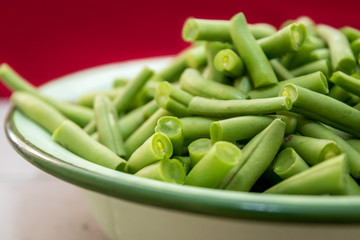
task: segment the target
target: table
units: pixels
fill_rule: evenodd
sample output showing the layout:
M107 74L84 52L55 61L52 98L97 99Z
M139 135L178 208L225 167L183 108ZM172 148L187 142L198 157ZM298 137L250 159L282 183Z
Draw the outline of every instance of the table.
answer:
M2 127L0 134L0 233L0 239L15 240L25 240L29 239L44 240L61 240L65 239L70 240L79 240L83 239L92 240L103 240L107 239L95 222L90 213L84 204L81 194L77 187L68 183L62 181L40 170L33 166L16 153L6 139L5 133ZM0 125L4 126L5 117L10 107L9 100L0 98Z

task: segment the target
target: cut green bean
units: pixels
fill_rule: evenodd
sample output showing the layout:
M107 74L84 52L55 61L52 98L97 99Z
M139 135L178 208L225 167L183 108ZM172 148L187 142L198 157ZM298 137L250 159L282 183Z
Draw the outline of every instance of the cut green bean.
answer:
M345 90L358 96L360 96L360 80L356 78L350 76L342 72L338 71L334 73L333 73L330 79L330 81L339 86Z
M307 36L307 37L299 50L294 52L290 52L281 58L281 62L286 68L291 69L306 64L308 61L309 56L313 50L318 49L324 48L326 47L325 42L321 39L317 37L313 36Z
M293 84L286 84L280 91L280 96L290 96L294 107L290 110L302 114L310 118L321 121L326 124L347 132L356 136L360 136L360 129L357 127L360 126L360 111L357 110L337 100L325 95L300 87Z
M354 149L360 153L360 139L350 139L346 140L347 143Z
M227 81L226 75L215 67L214 60L217 54L222 50L227 49L231 47L231 45L227 43L217 42L206 42L205 45L207 60L207 71L205 75L204 73L204 77L209 80L217 82L222 83Z
M61 123L67 119L67 118L63 116L60 112L53 107L36 96L26 92L16 91L11 95L11 102L27 116L34 121L47 130L48 132L53 133Z
M286 138L285 136L282 146L286 148L290 147L294 149L310 166L315 165L321 162L334 157L341 154L342 152L341 148L333 141L324 139L318 139L310 137L303 136L297 135L288 135Z
M206 138L199 138L191 143L188 147L188 150L190 158L191 166L194 167L209 151L212 146L212 142L210 139Z
M4 63L0 65L0 77L5 86L6 86L13 91L21 91L29 93L33 95L52 106L62 113L65 116L77 124L82 127L89 123L93 117L93 111L89 108L65 102L61 102L41 94L37 89L37 88L23 78L17 73L8 65Z
M125 86L130 80L131 79L120 77L116 78L115 78L112 85L113 88L120 88Z
M164 134L160 132L155 133L149 138L138 148L132 154L129 159L127 163L127 169L129 173L135 173L141 169L155 162L166 158L170 158L173 153L173 148L170 139Z
M360 187L358 183L349 175L347 174L345 177L345 187L344 191L339 194L343 195L360 195Z
M103 90L99 91L89 92L82 94L79 98L78 102L80 105L88 107L93 108L94 104L94 101L97 95L101 94L106 96L111 100L112 100L119 94L123 91L123 88L112 88L114 89Z
M167 96L186 106L188 106L193 97L192 95L187 92L182 90L179 88L174 86L167 82L161 82L157 87L157 94L154 95L163 96Z
M347 156L343 154L318 164L312 167L281 182L265 191L264 193L279 194L294 194L317 195L328 194L337 195L342 193L346 187L345 181L348 171L348 163L346 157Z
M351 41L351 45L350 45L354 55L356 59L359 59L360 55L360 36L359 38L355 40L352 43Z
M190 185L211 188L216 188L223 179L235 165L239 162L242 155L241 150L231 143L227 142L217 142L212 146L208 152L192 169L187 176L185 180L185 185Z
M322 48L320 49L316 49L310 52L309 57L308 55L308 60L309 62L321 60L330 60L330 52L328 48Z
M204 66L206 65L207 61L206 51L205 44L203 44L198 47L194 48L193 50L188 52L187 57L187 65L192 68L199 69Z
M327 77L329 77L331 74L331 68L329 60L328 60L322 59L324 60L320 60L308 63L298 67L291 70L290 69L291 74L295 76L295 77L320 71Z
M65 148L77 155L89 161L108 168L124 171L126 167L126 161L114 153L109 149L92 138L77 125L70 121L66 120L54 131L52 136L53 140L61 145Z
M155 133L154 129L156 126L157 122L161 117L166 116L171 116L171 113L163 109L159 109L149 117L141 126L126 139L125 144L125 149L128 155L130 155L150 137Z
M182 163L180 164L182 164L185 171L186 176L189 172L191 168L191 164L190 157L188 156L175 156L171 159L176 159Z
M342 102L345 102L352 98L351 97L350 93L345 90L339 86L335 85L334 85L329 92L328 96L329 96Z
M289 147L281 151L278 155L274 161L274 163L273 168L275 173L283 179L286 179L299 173L309 168L309 167L305 161L299 156L293 148Z
M234 81L234 87L235 87L241 91L246 94L250 92L252 90L252 86L251 81L249 77L245 75L239 78Z
M223 141L229 141L231 142L243 140L250 139L266 128L274 119L278 117L287 123L285 132L288 134L293 133L295 129L297 120L293 117L287 116L273 115L275 116L244 116L232 118L227 119L213 122L210 128L210 134L212 142Z
M246 99L247 97L245 93L238 89L234 87L223 84L213 81L209 81L202 77L200 73L197 70L188 68L184 71L180 78L180 87L191 94L197 96L227 100L234 99Z
M229 49L225 49L220 51L216 54L214 61L214 64L217 70L230 77L236 77L241 76L244 72L245 68L242 60L241 59L233 50Z
M244 62L253 82L253 86L256 88L268 86L274 84L278 82L275 74L267 58L259 45L249 31L245 17L243 13L239 13L231 19L230 33L235 46L240 56Z
M202 40L208 41L212 41L231 42L232 39L230 33L230 22L226 20L214 20L202 19L188 18L185 23L182 30L182 36L184 40L190 42ZM266 24L249 24L249 29L255 39L257 39L269 36L275 33L276 29L272 25Z
M96 125L98 132L98 138L100 143L107 147L116 154L122 157L127 157L126 152L124 147L124 143L119 128L117 115L116 111L110 100L106 96L102 95L98 95L95 99L94 108L95 119L96 121Z
M279 111L290 110L292 106L292 100L288 97L278 97L262 99L242 100L217 100L200 97L194 97L190 103L188 109L191 114L200 116L215 117L222 117L222 118L239 116L244 115L260 115L273 113Z
M182 122L184 138L186 142L191 142L197 139L202 138L210 138L210 126L216 119L209 118L203 117L187 117L183 118L180 118L181 124Z
M159 108L155 101L156 100L153 100L146 104L136 109L135 109L119 119L118 122L119 128L121 135L125 141L133 132L134 132Z
M340 30L347 38L349 42L351 42L359 38L360 38L360 30L357 29L349 26L345 26L340 29Z
M312 73L294 78L279 82L278 84L265 88L250 91L248 94L249 95L251 99L264 98L266 98L278 96L278 94L282 87L287 84L291 83L301 87L306 88L319 93L326 94L329 92L328 88L328 84L327 80L325 76L322 72L318 71L319 72Z
M116 110L119 115L123 113L131 102L134 100L137 94L143 87L148 80L153 76L154 72L145 66L137 75L134 79L129 82L124 88L125 89L118 94L112 101L113 104ZM93 134L96 130L96 124L95 120L93 120L87 124L84 129L88 134Z
M304 25L300 23L300 24L295 23L281 29L275 33L270 36L261 39L257 41L261 48L264 52L266 56L270 59L282 56L288 52L297 51L304 42L306 38L307 32L306 34L306 29Z
M159 119L155 128L155 132L160 132L168 136L172 144L173 148L173 154L176 155L180 155L182 151L184 141L183 130L181 122L177 117L167 116L166 116Z
M319 36L324 39L327 43L329 47L331 57L332 67L334 71L341 71L350 74L354 73L356 70L356 61L350 47L350 45L347 39L343 33L336 29L327 25L320 24L316 26L316 30Z
M342 150L347 156L349 160L350 168L350 172L353 177L358 178L360 177L360 153L358 152L346 142L346 141L326 127L319 123L301 118L298 118L297 131L298 131L305 136L307 136L322 139L326 139L330 140L335 141Z
M140 170L133 175L137 176L169 183L181 184L184 182L185 178L185 171L183 166L178 159L164 159L159 161L145 167Z
M287 69L276 59L271 59L273 60L270 60L271 65L274 70L275 73L279 81L281 81L291 79L296 77Z
M270 165L279 149L285 132L285 123L279 119L275 119L271 124L251 140L242 150L242 157L239 162L241 164L236 165L226 177L219 186L228 190L245 191L249 191L255 183Z

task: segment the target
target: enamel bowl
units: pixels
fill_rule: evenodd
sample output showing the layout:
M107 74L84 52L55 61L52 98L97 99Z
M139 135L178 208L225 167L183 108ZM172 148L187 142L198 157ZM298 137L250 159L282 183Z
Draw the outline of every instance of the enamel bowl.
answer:
M17 110L12 110L8 115L5 128L8 139L17 152L35 166L60 179L79 186L84 196L85 201L97 222L110 239L134 240L139 239L300 239L360 239L360 197L310 196L267 195L255 193L245 193L201 188L171 184L141 178L102 167L87 161L66 150L51 140L51 135L30 120ZM76 101L79 95L87 91L109 88L115 77L133 77L145 65L158 71L169 63L171 57L162 57L111 64L93 68L65 76L40 87L43 94L49 95L61 100Z

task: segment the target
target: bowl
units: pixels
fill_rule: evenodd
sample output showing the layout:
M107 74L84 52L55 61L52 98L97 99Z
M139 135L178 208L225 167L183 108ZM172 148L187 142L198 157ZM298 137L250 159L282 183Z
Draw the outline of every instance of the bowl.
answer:
M9 111L5 126L5 131L9 141L16 151L36 167L62 180L79 186L83 193L84 199L95 219L110 239L263 239L304 239L317 239L321 238L332 239L358 239L360 234L360 197L340 196L306 196L276 195L218 190L171 184L142 178L105 168L85 160L66 150L52 140L51 135L16 109ZM115 77L133 77L145 65L155 70L160 70L171 61L171 57L158 57L111 64L96 67L70 74L43 85L40 89L42 93L60 100L75 101L84 92L109 88Z

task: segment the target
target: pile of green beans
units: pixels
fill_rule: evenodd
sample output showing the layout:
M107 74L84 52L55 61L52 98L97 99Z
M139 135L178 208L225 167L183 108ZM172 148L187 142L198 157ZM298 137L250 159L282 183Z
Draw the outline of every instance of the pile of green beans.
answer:
M111 89L82 94L77 103L60 102L44 95L6 64L0 65L0 79L14 92L10 99L15 107L51 134L54 141L81 157L98 165L144 178L170 183L236 191L260 192L266 194L341 195L360 195L360 97L360 31L347 25L340 30L324 24L317 24L306 16L284 22L279 29L266 23L248 24L243 13L238 13L229 20L213 20L190 18L185 21L182 32L183 39L191 45L178 54L160 73L145 67L132 79L120 77L114 79Z

